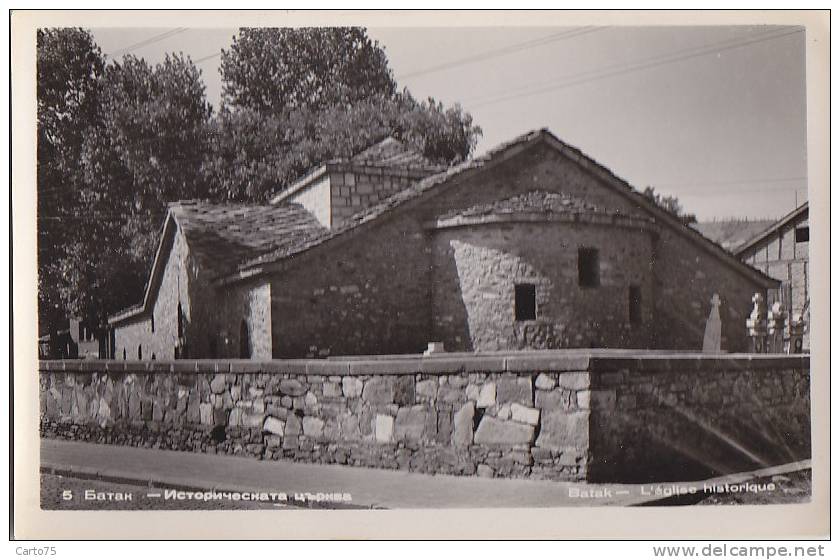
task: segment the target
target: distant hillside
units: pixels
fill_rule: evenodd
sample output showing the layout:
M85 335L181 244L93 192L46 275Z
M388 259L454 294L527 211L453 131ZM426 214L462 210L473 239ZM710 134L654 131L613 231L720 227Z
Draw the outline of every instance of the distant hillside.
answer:
M750 240L770 227L777 221L773 220L759 220L733 219L696 223L691 226L707 238L714 241L730 252L734 252Z

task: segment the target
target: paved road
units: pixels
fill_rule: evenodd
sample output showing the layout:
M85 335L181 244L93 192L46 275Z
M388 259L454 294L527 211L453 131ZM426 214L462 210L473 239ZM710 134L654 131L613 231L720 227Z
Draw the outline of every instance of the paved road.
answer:
M41 464L43 472L117 481L151 483L158 488L175 487L185 488L296 493L349 493L352 497L351 505L356 507L409 508L555 507L562 506L634 505L649 501L652 497L642 494L638 484L620 484L600 485L423 474L337 465L306 464L283 461L262 461L251 458L96 444L53 439L41 439ZM801 465L791 465L764 472L771 474L801 469ZM743 479L753 478L757 472L734 476ZM572 497L576 490L592 497Z

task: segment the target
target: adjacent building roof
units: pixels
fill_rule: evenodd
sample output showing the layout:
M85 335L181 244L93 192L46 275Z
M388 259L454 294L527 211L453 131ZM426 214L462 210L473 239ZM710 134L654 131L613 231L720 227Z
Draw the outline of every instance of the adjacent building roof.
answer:
M382 167L398 167L402 169L418 168L439 171L446 167L435 163L427 158L419 151L392 137L388 137L350 158L351 163L369 166Z
M184 236L190 251L209 270L211 277L233 272L239 263L266 252L281 251L321 236L325 230L315 217L300 205L295 203L279 205L262 205L231 203L218 204L195 200L170 203L162 237L142 303L109 318L109 323L113 324L127 320L151 311L154 294L158 287L166 264L166 249L170 246L172 237L178 230Z
M299 204L263 205L230 203L216 204L199 201L181 201L170 206L170 211L187 241L191 252L212 267L219 274L235 268L237 264L269 251L281 251L322 235L325 229L312 214Z
M801 221L807 219L809 206L808 201L801 205L777 221L773 223L763 231L755 235L738 249L736 253L739 258L748 253L757 246L767 242L769 238L777 236L780 231L793 226Z
M748 242L758 234L762 232L775 223L775 220L757 220L736 219L732 220L721 220L691 224L691 226L707 238L715 242L728 251L735 253Z

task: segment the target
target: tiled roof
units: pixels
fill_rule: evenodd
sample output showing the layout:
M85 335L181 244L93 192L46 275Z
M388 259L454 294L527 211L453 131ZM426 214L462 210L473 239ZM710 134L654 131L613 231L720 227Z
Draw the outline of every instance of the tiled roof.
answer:
M445 167L434 163L418 151L408 146L402 142L392 137L388 137L380 142L369 147L351 158L350 162L354 164L382 167L416 168L441 170Z
M170 211L180 227L192 252L218 273L234 270L239 263L266 252L281 251L321 236L326 230L311 213L297 203L288 203L276 205L262 205L229 203L217 204L199 201L181 201L170 205Z
M536 190L527 193L490 203L479 204L463 210L456 211L446 214L441 218L460 217L474 217L493 214L511 214L527 212L562 214L605 214L616 215L620 213L602 208L569 194Z

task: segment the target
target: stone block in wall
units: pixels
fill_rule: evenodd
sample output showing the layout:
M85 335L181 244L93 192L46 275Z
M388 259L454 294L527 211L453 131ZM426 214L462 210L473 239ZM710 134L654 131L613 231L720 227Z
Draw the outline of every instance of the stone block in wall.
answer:
M359 417L350 413L340 418L340 432L343 439L350 441L358 441L361 437Z
M513 403L510 405L511 419L514 421L536 426L539 422L540 410L534 408L526 407L517 403Z
M394 428L394 437L396 441L408 441L417 442L421 440L426 426L427 416L426 407L422 405L415 405L408 407L401 407L397 413Z
M214 422L213 421L213 406L209 403L199 403L199 409L200 421L202 425L212 426Z
M573 392L569 390L560 389L548 390L535 390L535 403L536 407L544 411L555 410L567 410L573 408L572 398Z
M345 376L342 380L342 392L345 397L350 398L360 397L364 384L361 380L356 377Z
M582 450L588 449L589 443L589 423L590 415L588 411L577 411L573 412L557 410L544 410L541 418L540 433L536 443L540 447L560 450L570 448L574 448Z
M468 401L454 414L451 444L457 447L465 447L473 444L473 429L475 410L475 405L472 401Z
M438 387L437 400L445 403L452 404L458 403L463 401L465 397L465 392L462 388L454 386L445 381L443 384Z
M374 432L376 441L380 443L387 443L392 441L394 428L394 419L391 415L377 414L375 417L375 427Z
M587 372L569 372L559 374L559 386L566 389L576 390L590 388L590 374Z
M429 379L421 381L416 384L415 391L417 400L421 402L434 400L437 396L438 388L439 385L437 381L433 379Z
M338 441L340 437L340 427L338 421L335 419L330 419L325 422L323 430L323 438L327 441L333 442L334 441Z
M483 383L480 389L476 404L477 408L488 408L494 406L496 403L496 384L493 382Z
M537 377L535 381L535 386L537 389L548 390L553 389L557 384L555 377L551 375L543 373L540 373Z
M281 394L296 397L304 395L307 391L306 386L296 379L285 379L280 382L278 389Z
M325 425L324 421L319 418L312 416L304 416L302 423L303 432L305 436L313 438L320 438L323 434L324 425Z
M438 410L437 415L437 431L435 439L438 443L449 444L450 442L452 431L452 412L448 409L444 409L442 410Z
M527 444L533 441L535 430L534 426L511 421L503 420L485 415L481 420L475 434L475 444L498 445L506 445Z
M394 379L387 377L375 377L365 382L362 394L362 399L368 403L373 404L389 404L394 402Z
M366 406L361 408L359 415L359 427L363 437L372 436L374 433L375 413L368 407Z
M300 420L297 416L293 414L289 414L286 419L284 431L284 437L293 436L299 436L302 432L302 426Z
M331 382L326 382L323 387L323 395L326 397L341 397L343 393L341 387L337 383Z
M241 422L240 426L247 427L262 427L264 419L264 414L247 411L242 413Z
M511 418L511 403L507 403L496 408L495 412L496 412L495 416L500 419L507 420Z
M285 422L277 418L269 416L265 420L263 426L263 431L271 433L282 437L284 434Z
M402 406L406 406L414 404L415 398L415 384L413 376L403 376L397 378L393 386L394 387L393 402L398 405Z
M516 402L528 406L533 406L533 396L532 385L530 377L517 377L513 378L502 378L497 381L496 394L496 402L500 404Z

